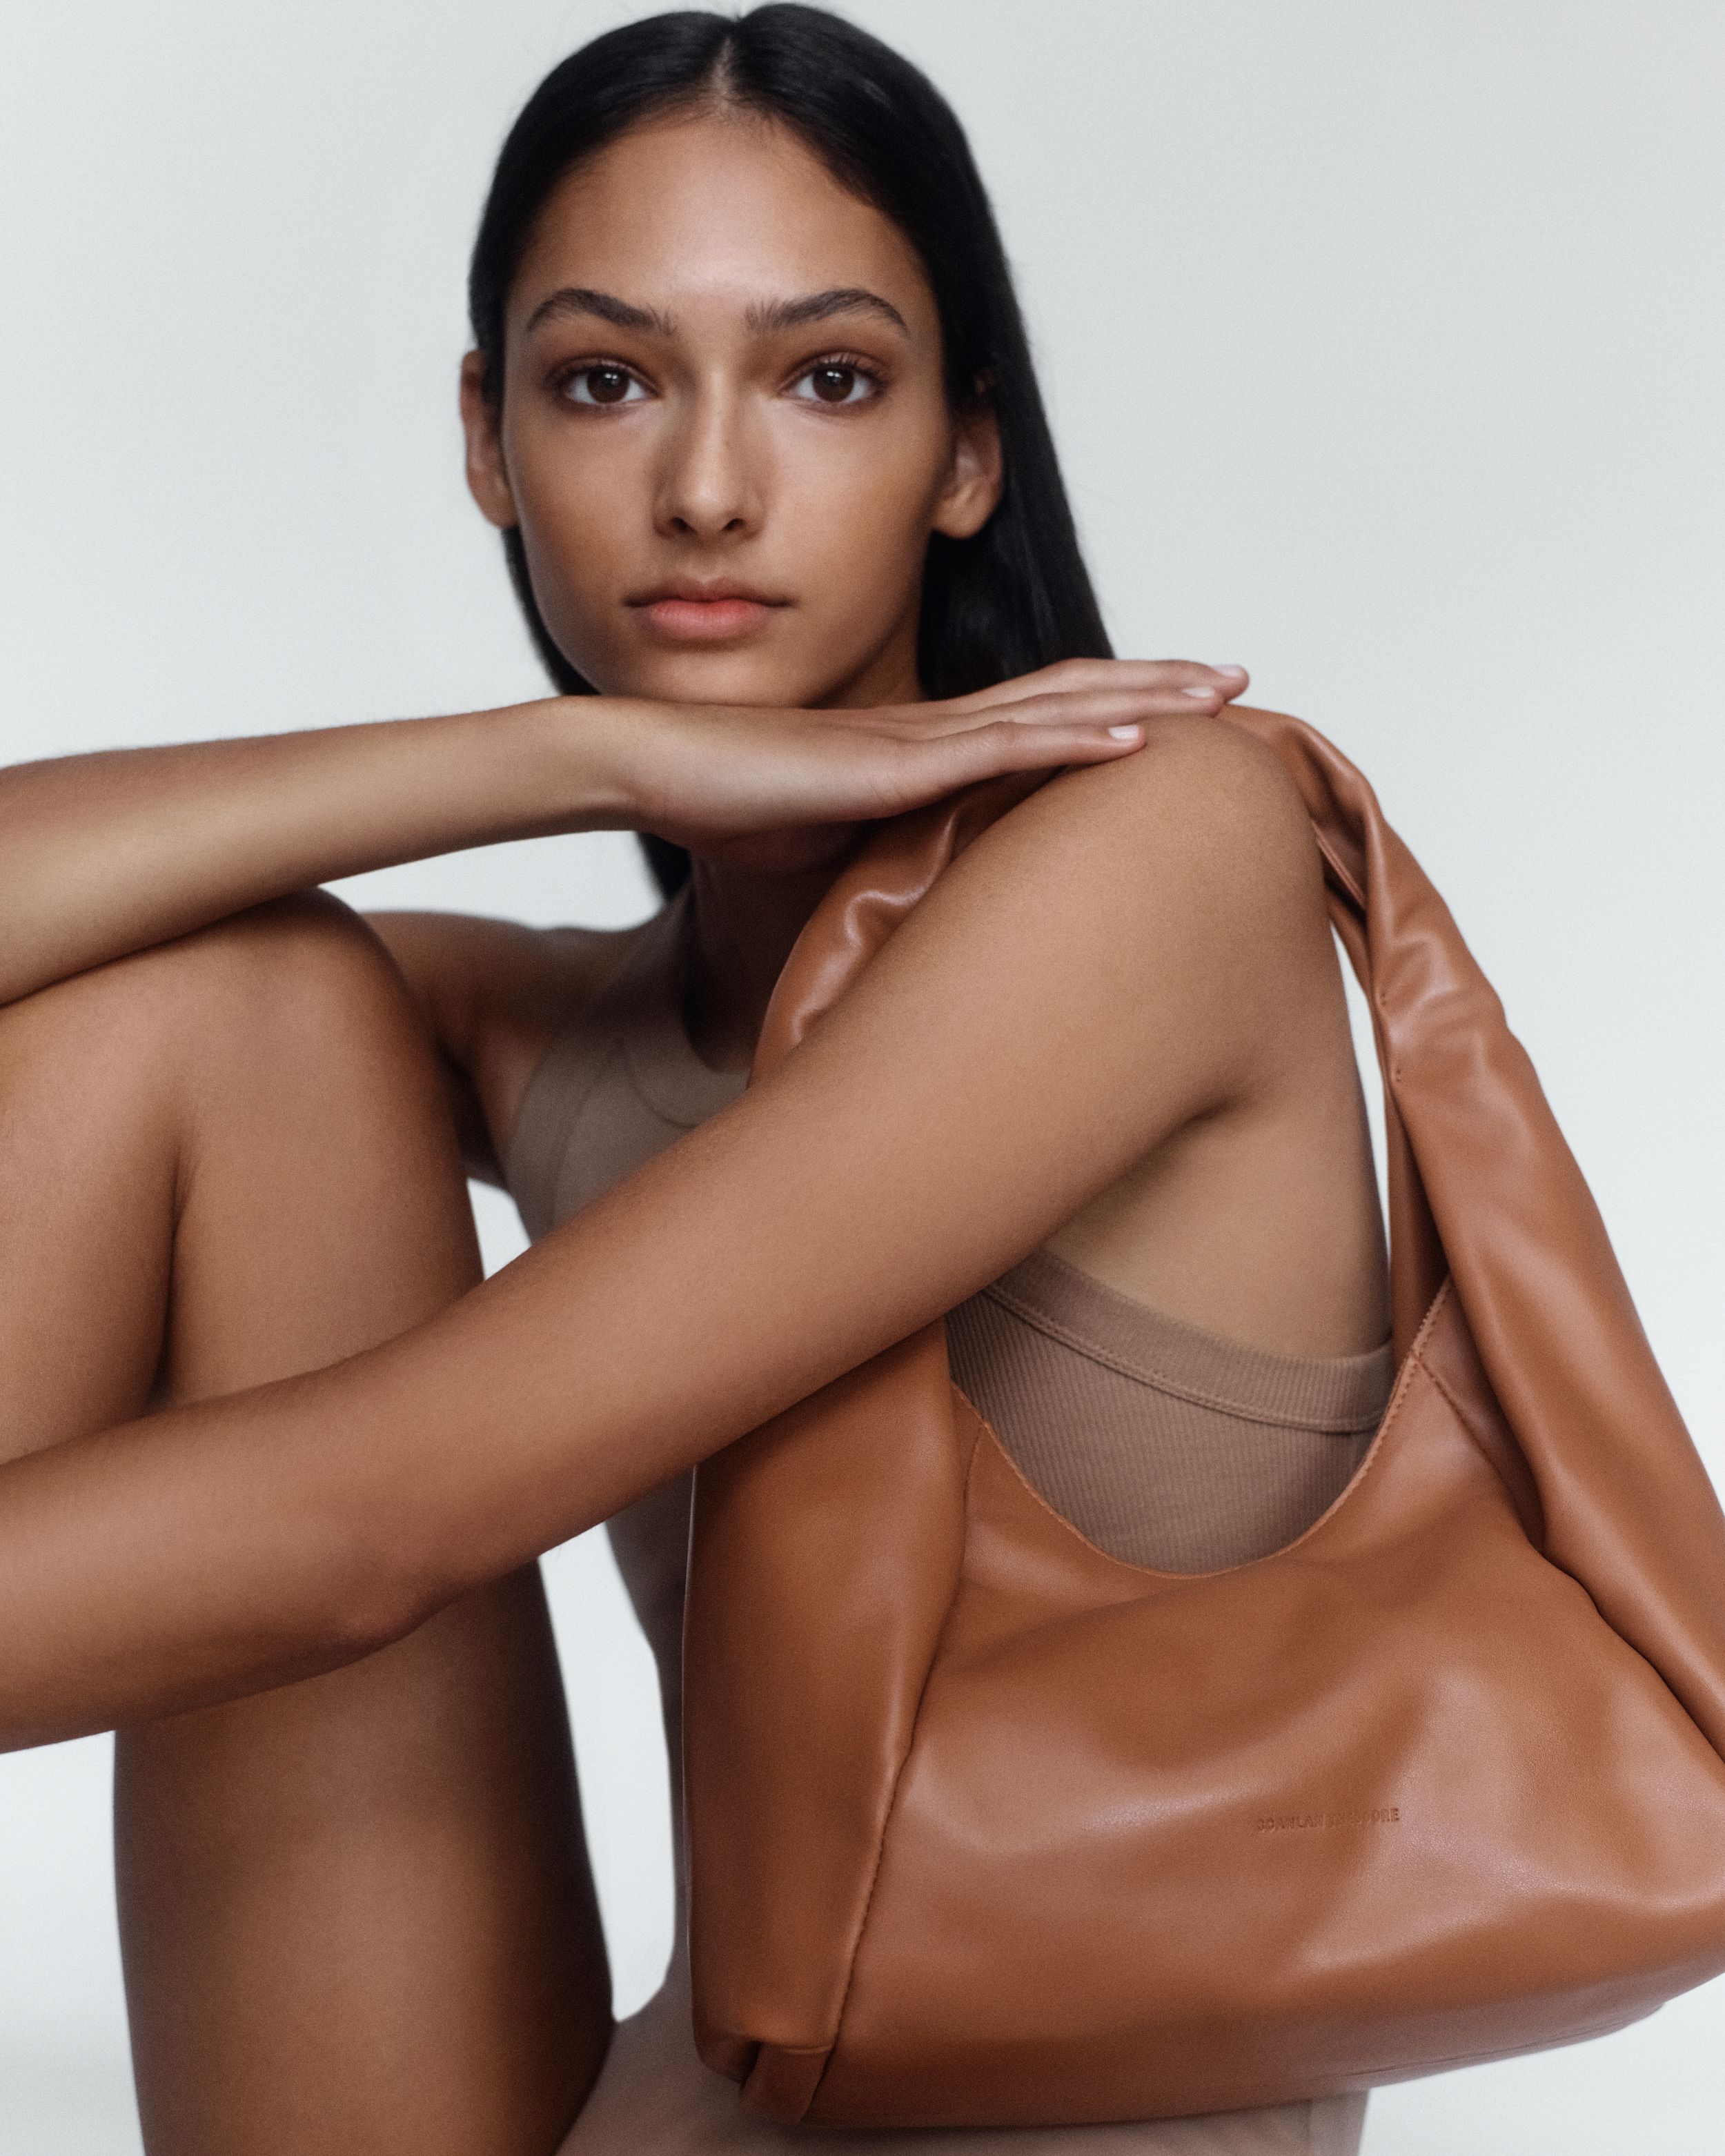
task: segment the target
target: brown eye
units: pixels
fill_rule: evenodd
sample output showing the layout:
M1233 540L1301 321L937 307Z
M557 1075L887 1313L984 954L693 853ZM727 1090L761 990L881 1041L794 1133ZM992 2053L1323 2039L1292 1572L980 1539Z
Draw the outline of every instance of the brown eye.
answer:
M794 393L804 401L819 401L829 406L855 404L870 398L878 391L878 382L859 366L829 361L809 368L797 381Z
M630 393L641 387L625 368L614 364L598 364L578 369L566 380L565 393L572 401L580 404L615 406L632 400Z

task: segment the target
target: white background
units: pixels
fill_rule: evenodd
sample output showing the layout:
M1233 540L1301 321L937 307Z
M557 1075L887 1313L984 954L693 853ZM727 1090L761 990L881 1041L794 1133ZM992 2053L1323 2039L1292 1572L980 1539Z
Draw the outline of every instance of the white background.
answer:
M1122 650L1247 662L1258 700L1312 716L1361 762L1457 912L1532 1051L1605 1212L1655 1344L1717 1473L1724 1468L1718 876L1725 352L1720 285L1725 18L1716 0L859 0L850 12L927 65L969 125L1017 265L1082 526ZM540 690L491 534L464 497L454 415L465 258L494 152L512 112L549 64L634 8L536 0L28 0L0 29L2 759L501 703ZM105 1851L105 1742L0 1760L0 2156L134 2151ZM1697 2151L1715 2146L1725 1988L1713 1987L1606 2043L1386 2092L1373 2105L1370 2153ZM602 1548L589 1537L550 1561L622 2005L651 1989L668 1944L665 1810L645 1660ZM606 837L503 848L365 879L362 900L619 924L649 904L628 840ZM494 1264L519 1245L512 1214L488 1195L481 1218Z

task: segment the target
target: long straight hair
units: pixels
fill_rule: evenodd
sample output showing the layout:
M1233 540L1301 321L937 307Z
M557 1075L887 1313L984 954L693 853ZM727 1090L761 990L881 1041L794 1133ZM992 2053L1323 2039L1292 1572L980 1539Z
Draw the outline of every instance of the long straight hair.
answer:
M920 256L940 319L946 394L956 411L986 399L998 418L1005 466L1003 499L979 532L966 540L932 535L923 573L917 650L918 679L932 698L965 694L1068 657L1110 656L1110 646L1076 536L1005 254L985 189L957 118L930 80L891 47L821 8L771 3L736 18L696 10L663 13L601 35L560 64L540 83L501 149L472 256L469 284L470 321L489 394L501 399L506 306L510 287L546 199L568 171L632 126L670 112L709 106L755 113L791 128L845 187L891 220ZM519 530L504 533L509 571L536 646L557 689L567 696L594 693L552 639L532 592ZM646 834L641 841L660 891L670 897L690 875L684 850Z

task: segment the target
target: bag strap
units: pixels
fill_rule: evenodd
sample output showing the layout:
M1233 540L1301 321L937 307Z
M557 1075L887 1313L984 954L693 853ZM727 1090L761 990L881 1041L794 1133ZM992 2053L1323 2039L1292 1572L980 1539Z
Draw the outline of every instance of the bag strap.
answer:
M1281 715L1248 711L1228 716L1274 749L1302 792L1332 880L1362 920L1368 983L1387 1077L1482 1367L1538 1488L1547 1555L1585 1586L1609 1623L1654 1665L1719 1753L1725 1753L1725 1517L1648 1344L1592 1196L1550 1111L1532 1065L1440 896L1386 821L1365 778L1312 727Z
M1291 738L1251 722L1278 715L1243 714L1245 727L1268 742L1301 787L1323 863L1330 917L1368 1003L1383 1087L1387 1200L1390 1229L1392 1336L1397 1364L1407 1353L1448 1272L1448 1262L1396 1099L1386 998L1377 992L1372 922L1376 917L1368 902L1368 833L1383 822L1373 795L1355 768L1337 757L1337 771L1325 773L1308 762L1307 748L1328 750L1329 743L1296 721L1284 722L1296 730ZM1335 786L1344 773L1358 784L1355 798L1344 803Z

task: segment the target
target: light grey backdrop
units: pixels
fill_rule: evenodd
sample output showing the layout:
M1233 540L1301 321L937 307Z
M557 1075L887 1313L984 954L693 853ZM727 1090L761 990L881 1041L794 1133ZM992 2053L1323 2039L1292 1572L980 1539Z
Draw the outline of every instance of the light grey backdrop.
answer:
M1249 663L1259 700L1309 715L1358 759L1453 905L1532 1050L1606 1214L1652 1337L1716 1471L1725 1470L1718 985L1724 914L1717 868L1725 356L1719 275L1725 19L1715 0L858 0L850 12L928 66L970 126L1019 270L1081 521L1121 649ZM539 0L33 1L0 29L0 290L5 295L0 759L498 703L540 689L490 534L464 497L453 412L465 254L493 152L512 111L549 63L634 8ZM111 2156L133 2148L105 1846L105 1741L0 1760L0 2153ZM1715 1986L1604 2044L1387 2092L1373 2105L1371 2153L1696 2151L1713 2144L1725 1989ZM598 1870L625 2007L655 1984L669 1940L665 1814L647 1663L602 1547L588 1537L551 1559ZM363 879L356 898L610 924L639 916L649 894L627 841L608 837L503 848ZM488 1194L480 1215L492 1263L519 1247L511 1213Z

